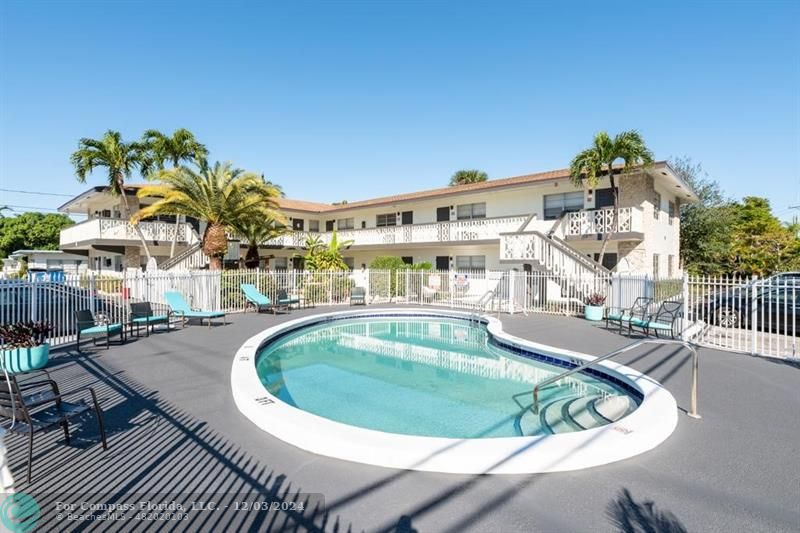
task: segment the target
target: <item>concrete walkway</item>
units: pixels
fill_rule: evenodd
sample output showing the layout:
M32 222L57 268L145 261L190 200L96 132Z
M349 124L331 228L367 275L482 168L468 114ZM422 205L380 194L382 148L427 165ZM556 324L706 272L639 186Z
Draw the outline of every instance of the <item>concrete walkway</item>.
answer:
M800 521L800 368L787 362L701 349L700 421L681 415L675 434L653 451L619 463L577 472L523 476L451 475L392 470L324 458L298 450L262 432L241 415L232 401L229 378L233 354L247 337L277 322L322 310L302 310L287 316L235 315L231 324L209 328L196 326L78 355L74 351L54 356L52 374L63 390L89 384L99 391L109 432L110 451L101 452L92 418L75 430L72 445L66 446L59 430L37 438L33 484L24 484L27 440L16 435L7 439L11 467L21 490L33 494L46 510L67 493L90 501L119 502L136 493L137 500L172 493L228 493L232 499L269 492L290 500L296 492L323 494L326 513L292 512L275 515L252 513L204 513L179 524L141 522L81 524L89 529L159 530L175 528L193 531L229 530L400 531L450 532L471 531L797 531ZM539 342L599 355L633 341L579 319L544 315L502 317L507 332ZM664 346L645 348L619 360L663 382L685 410L689 399L689 354ZM45 513L40 524L43 531L76 527Z

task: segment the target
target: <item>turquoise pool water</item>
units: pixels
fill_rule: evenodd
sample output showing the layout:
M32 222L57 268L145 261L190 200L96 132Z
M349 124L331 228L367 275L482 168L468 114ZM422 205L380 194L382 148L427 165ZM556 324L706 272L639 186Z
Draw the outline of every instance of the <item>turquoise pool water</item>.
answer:
M513 354L492 344L485 328L462 320L430 317L396 318L392 317L339 320L306 327L279 338L262 349L256 363L258 374L266 390L286 403L308 412L342 423L391 433L456 438L504 437L577 431L610 423L596 406L610 398L624 397L631 400L628 412L635 407L635 401L620 387L598 377L577 373L540 393L542 407L538 416L530 411L532 389L538 382L563 371L561 367Z

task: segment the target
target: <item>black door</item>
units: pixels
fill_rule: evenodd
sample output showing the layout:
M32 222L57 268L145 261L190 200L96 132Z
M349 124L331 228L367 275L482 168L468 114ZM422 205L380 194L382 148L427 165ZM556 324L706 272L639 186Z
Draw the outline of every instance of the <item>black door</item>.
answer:
M437 208L436 215L437 213L437 222L448 221L450 220L450 210L448 206L444 207Z
M618 262L618 258L617 253L606 252L603 257L602 266L609 270L613 270L616 266ZM594 259L596 262L599 258L599 254L594 254Z
M598 209L606 207L613 207L614 203L612 189L610 188L603 189L599 189L595 190L595 208Z
M325 227L327 232L333 231L334 227L334 220L329 220L325 222Z
M439 270L449 270L449 256L437 256L436 259L436 269Z
M402 225L413 224L413 211L404 211L401 215L401 221Z
M292 225L293 230L298 231L304 231L304 219L293 218Z

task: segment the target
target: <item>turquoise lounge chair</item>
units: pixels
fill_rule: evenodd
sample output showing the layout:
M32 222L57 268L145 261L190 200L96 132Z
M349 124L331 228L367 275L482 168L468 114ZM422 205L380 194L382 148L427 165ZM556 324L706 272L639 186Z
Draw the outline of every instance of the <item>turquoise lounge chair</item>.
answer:
M656 313L644 319L632 319L631 325L642 329L645 335L649 336L653 332L656 337L660 337L659 331L664 335L669 334L672 339L676 337L675 325L680 317L681 319L683 303L676 301L663 301Z
M276 313L277 306L272 303L269 297L264 295L252 284L241 283L240 287L244 294L247 301L247 306L252 305L259 313L262 309L271 310L275 315Z
M203 319L208 319L208 326L211 327L211 319L216 318L222 318L223 326L225 323L225 313L220 311L203 311L196 309L192 309L186 301L181 293L177 292L165 292L164 295L168 305L170 306L173 315L182 317L182 328L186 321L193 318L199 319L201 326Z

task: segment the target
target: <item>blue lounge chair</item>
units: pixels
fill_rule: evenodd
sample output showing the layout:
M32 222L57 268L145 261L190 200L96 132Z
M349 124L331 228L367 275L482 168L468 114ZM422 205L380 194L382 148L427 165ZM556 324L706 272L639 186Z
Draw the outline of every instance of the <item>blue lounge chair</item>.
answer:
M112 336L119 336L121 344L125 341L123 324L117 323L113 323L97 324L96 320L91 310L80 310L75 312L77 328L77 349L80 353L80 343L82 337L88 337L92 338L95 345L97 344L97 339L101 337L105 338L105 344L107 350L109 348Z
M153 310L150 302L136 302L130 304L130 324L133 329L135 327L137 338L139 335L139 329L144 324L146 334L149 338L150 331L154 329L155 324L166 324L168 330L170 329L169 326L171 311L169 311L165 314L155 314Z
M270 298L264 295L252 284L247 284L243 283L239 285L244 294L247 301L247 306L252 305L258 313L263 309L270 310L275 314L278 306L274 305L271 301Z
M208 326L211 327L211 319L216 318L222 318L223 326L225 323L225 313L220 311L204 311L196 309L192 309L186 301L181 293L170 291L163 294L174 315L183 318L182 325L183 327L186 321L193 318L199 319L201 326L204 319L208 319Z

